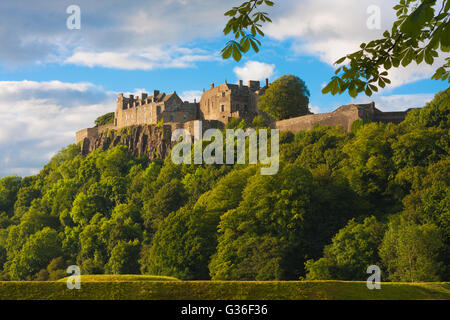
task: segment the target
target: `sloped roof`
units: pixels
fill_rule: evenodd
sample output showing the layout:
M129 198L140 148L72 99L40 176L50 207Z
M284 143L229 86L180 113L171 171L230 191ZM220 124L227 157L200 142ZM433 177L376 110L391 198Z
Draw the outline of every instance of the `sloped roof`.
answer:
M158 101L164 100L162 99L167 95L164 93L159 93L156 98L157 100Z
M175 95L176 97L177 95L175 92L168 95L165 95L163 100L161 101L165 101L164 102L169 100L169 99Z

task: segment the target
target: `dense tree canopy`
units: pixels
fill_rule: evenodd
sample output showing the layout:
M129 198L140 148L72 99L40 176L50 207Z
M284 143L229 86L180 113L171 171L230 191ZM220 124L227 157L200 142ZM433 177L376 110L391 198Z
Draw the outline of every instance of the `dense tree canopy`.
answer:
M449 281L450 251L450 166L448 138L450 102L448 88L420 110L412 110L402 124L361 123L351 134L338 127L319 127L297 133L284 132L280 134L280 171L274 176L260 176L260 167L253 165L175 165L169 157L164 161L133 157L125 146L119 146L106 151L97 150L86 156L80 156L78 146L72 145L62 150L35 176L22 178L14 176L0 179L0 280L54 280L65 276L66 267L76 263L84 274L118 274L141 273L175 276L182 279L264 280L283 279L322 279L367 280L366 267L374 263L382 268L382 281ZM248 124L240 120L233 125L244 128Z

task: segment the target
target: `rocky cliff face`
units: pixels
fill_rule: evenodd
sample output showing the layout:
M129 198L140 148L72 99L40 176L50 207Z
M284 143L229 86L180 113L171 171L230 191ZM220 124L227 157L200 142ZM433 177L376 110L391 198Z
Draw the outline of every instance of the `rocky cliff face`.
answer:
M138 125L116 130L107 130L98 134L96 137L85 137L81 143L81 154L86 155L97 149L104 150L110 149L120 144L126 146L134 156L148 156L150 160L157 158L164 158L168 156L174 144L171 141L171 127L166 125L162 126L152 125Z

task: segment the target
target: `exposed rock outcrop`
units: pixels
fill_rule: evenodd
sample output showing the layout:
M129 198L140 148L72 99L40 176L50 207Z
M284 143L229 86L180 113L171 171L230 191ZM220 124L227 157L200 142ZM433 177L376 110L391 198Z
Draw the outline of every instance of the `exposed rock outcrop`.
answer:
M148 156L150 160L157 158L164 158L168 156L173 145L171 141L171 126L143 125L139 125L120 129L122 130L106 130L93 137L87 137L82 140L81 145L81 154L86 155L97 149L104 150L110 149L120 144L126 146L134 156Z

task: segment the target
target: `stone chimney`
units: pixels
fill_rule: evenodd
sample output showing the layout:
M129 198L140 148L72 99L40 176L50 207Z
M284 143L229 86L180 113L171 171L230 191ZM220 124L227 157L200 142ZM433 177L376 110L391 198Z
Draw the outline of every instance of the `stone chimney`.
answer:
M153 93L153 102L156 102L157 101L157 97L159 94L160 93L159 90L154 90Z
M265 86L268 87L269 87L269 80L267 77L265 80Z
M142 93L141 95L141 99L144 101L148 96L148 94L146 93Z
M211 85L211 89L213 89L215 85L214 84L213 82Z
M251 89L257 90L260 89L260 81L249 80L248 83L248 87Z
M243 86L243 80L239 80L239 85L238 83L239 87L241 87Z
M134 99L134 95L130 94L129 97L130 101L133 101Z

